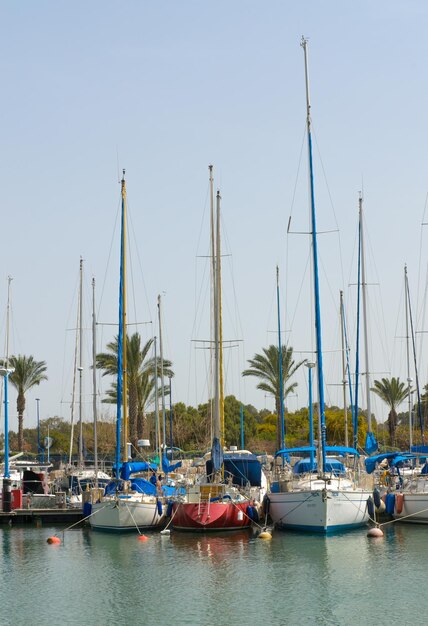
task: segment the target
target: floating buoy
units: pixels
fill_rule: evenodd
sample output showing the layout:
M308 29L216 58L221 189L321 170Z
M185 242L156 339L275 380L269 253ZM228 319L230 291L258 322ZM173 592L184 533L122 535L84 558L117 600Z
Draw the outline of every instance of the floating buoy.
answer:
M367 537L378 538L383 537L384 535L383 531L378 527L372 527L374 528L370 528L367 534Z
M161 531L160 530L160 534L164 536L168 536L170 535L170 531L169 529L165 529Z
M139 535L138 538L139 541L144 541L148 540L148 537L145 535Z
M262 531L258 536L259 539L270 540L272 539L272 535L270 532L266 531Z
M60 538L56 536L52 536L47 538L47 543L50 544L60 544L61 542Z

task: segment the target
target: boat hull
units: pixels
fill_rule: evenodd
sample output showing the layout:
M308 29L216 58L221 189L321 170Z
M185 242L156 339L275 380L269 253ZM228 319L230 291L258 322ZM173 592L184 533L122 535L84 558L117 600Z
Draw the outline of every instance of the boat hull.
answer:
M367 500L372 492L362 490L320 490L282 492L269 494L269 513L277 528L328 534L359 527L368 522Z
M174 503L172 510L172 525L174 529L186 531L200 531L204 532L213 531L222 531L239 530L251 527L252 522L250 518L247 514L248 502L241 502L237 503L230 501L224 502L211 502L201 505L198 503L180 502Z
M421 524L428 524L428 493L404 493L404 495L401 513L394 512L393 517L395 519L405 522Z
M129 532L144 529L156 528L162 525L164 521L164 515L159 513L158 504L155 499L140 500L134 500L122 498L112 498L94 504L92 508L92 514L89 519L91 527L95 530L110 532Z

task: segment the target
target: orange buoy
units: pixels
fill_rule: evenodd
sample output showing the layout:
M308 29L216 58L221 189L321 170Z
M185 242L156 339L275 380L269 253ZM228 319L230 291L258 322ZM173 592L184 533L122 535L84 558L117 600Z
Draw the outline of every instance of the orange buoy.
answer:
M148 540L148 537L145 535L139 535L138 538L139 541L144 541Z
M403 509L404 495L405 494L396 494L395 505L396 512L397 514L401 514Z
M367 537L378 538L383 537L384 535L383 531L378 527L372 527L374 528L370 528L367 534Z
M57 545L61 543L61 541L59 537L55 536L52 536L47 538L47 543L50 544L55 544Z

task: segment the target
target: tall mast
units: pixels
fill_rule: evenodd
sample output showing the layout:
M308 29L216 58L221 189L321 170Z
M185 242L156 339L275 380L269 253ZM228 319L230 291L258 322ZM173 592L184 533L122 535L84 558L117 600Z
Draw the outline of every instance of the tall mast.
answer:
M6 341L5 368L7 369L9 366L9 346L10 324L10 311L11 307L10 302L11 300L10 295L11 287L11 283L13 279L11 276L8 276L7 304L6 321Z
M341 325L342 333L341 331L342 347L342 382L343 392L344 414L345 440L345 446L348 447L348 426L347 403L347 398L346 387L347 383L346 376L347 371L346 362L346 349L345 326L344 308L343 297L343 291L340 291L340 305Z
M163 359L163 352L162 329L162 318L161 297L162 296L158 295L158 312L159 334L160 361L160 368L161 390L161 402L162 412L163 434L163 441L165 452L166 450L167 441L166 422L166 416L165 397L164 382Z
M155 444L158 456L159 456L159 462L161 462L161 435L159 421L159 410L158 387L158 371L157 364L158 366L157 351L157 337L154 337L154 347L155 369L155 375L154 379L155 389L154 387L155 395L155 436L156 444Z
M96 372L96 323L95 300L95 277L92 280L92 332L92 352L93 396L93 417L94 439L94 455L95 477L95 487L98 488L98 459L97 436L97 395Z
M216 423L218 422L219 408L219 358L218 351L219 329L217 312L218 308L216 257L215 234L215 216L214 199L213 176L213 166L209 164L210 200L210 220L211 242L211 268L212 290L212 307L213 317L212 322L214 334L214 370L213 374L214 382L214 396L212 422L213 433L213 437L220 438L219 428L216 429Z
M364 342L365 350L365 371L367 414L368 432L372 433L371 416L371 405L370 382L369 350L368 345L368 327L367 304L367 287L365 261L364 236L363 217L363 202L362 195L360 192L359 199L359 210L360 230L361 238L360 242L361 248L361 281L362 293L363 315Z
M413 444L412 421L412 405L411 388L412 380L410 376L410 354L409 343L410 339L409 332L409 304L407 295L409 291L408 285L407 264L404 268L405 292L405 308L406 330L406 352L407 372L408 394L408 406L409 428L409 444L410 452Z
M282 349L280 315L280 305L279 282L279 268L277 265L276 270L277 294L277 315L278 337L278 359L279 381L279 385L280 413L279 417L280 421L280 442L277 435L278 450L285 446L285 431L284 408L283 378Z
M122 272L123 276L122 285L122 321L123 333L122 356L123 380L123 434L124 460L126 461L128 457L128 443L129 433L128 410L128 390L127 359L127 303L126 280L126 226L127 222L126 207L127 203L126 196L125 171L123 169L123 177L121 183L122 205Z
M126 317L126 308L124 302L124 296L126 295L125 284L125 269L124 265L125 257L125 225L126 221L125 210L126 200L125 178L125 170L123 170L123 177L121 181L122 208L121 217L120 263L119 284L119 321L117 367L117 391L116 410L117 414L116 425L116 478L119 479L119 475L121 454L121 437L122 415L122 399L126 394L126 388L124 385L124 361L123 363L124 352L123 345L126 349L126 339L124 341ZM126 442L127 444L127 434L124 429L123 437L124 449L124 459L127 460Z
M309 89L308 58L308 43L306 39L302 37L301 45L304 51L305 75L307 119L308 152L309 168L309 183L311 218L314 284L314 293L316 336L317 368L319 403L319 416L321 431L321 454L319 472L323 476L326 463L326 436L325 413L323 371L322 352L322 340L321 323L318 260L316 219L314 187L314 177L312 151L311 116L310 94Z
M223 365L223 338L222 315L222 296L221 273L221 246L220 223L220 205L221 199L220 192L217 190L216 205L217 209L216 216L216 268L217 272L216 279L217 296L218 340L218 365L219 387L219 411L220 433L220 440L221 446L223 449L225 442L224 411L224 388Z
M79 373L79 463L80 467L83 467L83 327L82 329L83 323L82 321L83 317L83 260L81 256L80 259L79 306L79 365L78 369Z

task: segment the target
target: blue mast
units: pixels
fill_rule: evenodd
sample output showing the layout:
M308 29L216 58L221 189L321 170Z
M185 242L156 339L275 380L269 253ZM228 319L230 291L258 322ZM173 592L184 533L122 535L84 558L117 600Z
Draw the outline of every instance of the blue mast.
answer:
M279 269L277 265L276 269L277 287L277 310L278 342L278 356L279 378L280 413L281 435L281 439L280 444L278 449L282 449L285 445L285 431L284 408L284 392L283 388L282 349L281 335L280 314L279 282Z
M119 479L121 438L122 399L123 391L123 335L124 331L123 324L123 314L124 276L124 265L125 243L124 237L125 231L125 204L123 190L125 183L124 177L125 171L123 169L123 177L121 181L122 189L121 231L120 262L119 300L119 321L118 344L117 379L117 401L116 405L117 409L116 432L116 478Z
M321 452L319 474L323 476L326 463L326 435L325 412L323 372L322 351L322 340L319 284L317 238L314 185L314 179L312 149L311 121L310 108L308 64L308 59L307 40L302 36L301 45L304 51L307 112L307 125L308 145L309 167L309 178L311 213L312 241L313 261L315 313L317 364L319 403L319 415L321 431Z

